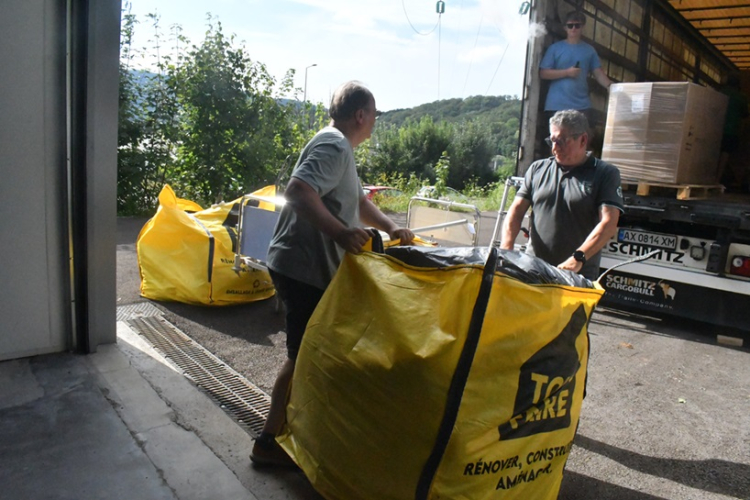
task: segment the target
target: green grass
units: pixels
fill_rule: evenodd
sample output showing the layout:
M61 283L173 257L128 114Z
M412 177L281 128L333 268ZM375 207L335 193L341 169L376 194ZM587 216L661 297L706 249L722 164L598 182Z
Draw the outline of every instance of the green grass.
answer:
M411 197L410 195L393 196L381 196L376 194L373 198L373 203L381 209L381 211L385 212L406 213L408 210L408 204Z
M495 211L499 210L505 185L498 182L498 184L487 189L470 189L462 193L469 198L468 204L476 206L479 211ZM412 192L405 192L405 194L400 196L384 196L374 195L373 201L383 212L407 213L410 199L416 194L416 189ZM512 201L516 191L512 189L506 202L506 210Z

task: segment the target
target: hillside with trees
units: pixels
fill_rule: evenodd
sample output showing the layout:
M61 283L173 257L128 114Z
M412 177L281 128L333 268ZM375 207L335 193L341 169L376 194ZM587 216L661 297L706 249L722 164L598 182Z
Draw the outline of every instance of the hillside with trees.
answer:
M209 15L204 39L196 45L182 35L178 24L163 32L158 15L149 15L146 24L123 11L121 40L119 132L118 137L118 215L152 214L158 205L158 195L164 184L170 184L178 195L206 206L219 201L233 199L273 182L296 159L305 143L328 121L325 104L299 103L300 89L293 87L294 69L290 69L279 82L269 74L264 63L252 59L244 46L238 46L234 37L225 35L219 21ZM520 109L519 100L505 96L477 96L464 99L449 99L386 113L379 118L371 138L357 149L356 158L363 183L386 183L398 186L443 183L460 190L490 187L510 174L515 163ZM152 47L134 47L132 41L136 25L151 30ZM134 61L155 57L151 72L134 67ZM497 171L498 155L503 158Z
M456 98L436 101L407 109L399 109L385 112L378 120L391 125L400 126L409 121L415 122L426 116L430 117L435 121L461 122L462 121L477 120L487 123L498 122L505 123L514 118L518 119L520 115L520 101L517 97L505 96L473 96L463 99Z
M413 108L395 110L384 113L379 119L379 123L399 127L403 126L408 122L417 122L425 117L429 117L435 122L444 121L455 124L470 122L486 127L497 149L498 154L510 158L514 157L517 147L521 108L521 102L517 97L505 96L473 96L463 99L447 99L424 104Z
M484 186L508 175L515 164L521 109L520 100L506 96L474 96L463 99L447 99L421 105L414 108L389 111L379 117L367 156L362 163L364 175L389 175L414 176L432 181L437 177L434 168L441 157L447 158L449 169L446 181L452 187L463 190L468 184ZM494 170L495 160L498 155L502 157L501 172Z

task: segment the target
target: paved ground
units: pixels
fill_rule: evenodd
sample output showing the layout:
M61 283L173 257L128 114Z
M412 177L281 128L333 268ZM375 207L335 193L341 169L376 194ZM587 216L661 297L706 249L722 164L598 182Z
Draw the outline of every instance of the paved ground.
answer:
M715 344L714 339L717 332L708 325L645 317L601 308L594 316L590 325L591 345L588 390L574 447L570 455L559 499L564 500L584 499L643 500L673 499L678 500L750 499L750 350ZM246 305L220 308L198 307L175 303L156 303L170 321L262 389L269 393L278 366L284 357L283 320L275 310L273 299ZM141 301L134 240L145 219L119 219L118 224L118 303L122 305Z
M207 396L124 322L118 322L117 343L100 346L96 353L88 355L61 353L0 362L0 500L322 500L301 471L257 469L249 465L248 451L252 445L252 438Z

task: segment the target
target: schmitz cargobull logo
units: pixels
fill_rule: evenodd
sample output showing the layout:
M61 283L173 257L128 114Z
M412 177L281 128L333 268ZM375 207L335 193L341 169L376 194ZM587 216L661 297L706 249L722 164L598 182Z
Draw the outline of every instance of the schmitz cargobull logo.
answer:
M576 374L580 367L580 360L575 344L588 320L584 307L580 306L572 315L569 321L560 334L538 351L521 366L518 386L512 418L498 427L500 440L516 439L540 433L553 431L569 427L571 422L571 411L576 380Z

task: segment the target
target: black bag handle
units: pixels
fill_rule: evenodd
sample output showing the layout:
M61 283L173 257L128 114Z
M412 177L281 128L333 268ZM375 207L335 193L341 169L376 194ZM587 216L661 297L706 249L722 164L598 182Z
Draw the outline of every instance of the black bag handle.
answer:
M372 247L371 251L375 253L383 254L385 253L385 249L382 237L380 233L377 229L373 228L369 228L365 230L370 234L372 242Z
M418 482L415 495L415 500L427 500L429 496L429 491L451 437L461 404L463 394L469 375L480 337L498 260L498 249L493 246L490 252L484 267L482 279L473 311L466 339L449 387L444 412L432 451L423 469Z

